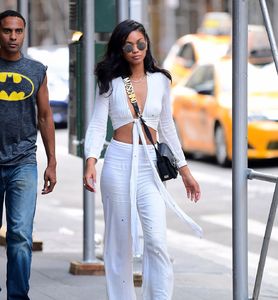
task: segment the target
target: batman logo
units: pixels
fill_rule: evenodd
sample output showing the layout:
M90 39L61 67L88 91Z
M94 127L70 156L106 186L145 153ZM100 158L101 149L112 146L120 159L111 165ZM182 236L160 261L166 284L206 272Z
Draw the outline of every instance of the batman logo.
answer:
M9 101L19 101L24 100L32 95L34 91L34 85L30 78L29 78L24 75L18 73L6 72L0 72L0 100Z

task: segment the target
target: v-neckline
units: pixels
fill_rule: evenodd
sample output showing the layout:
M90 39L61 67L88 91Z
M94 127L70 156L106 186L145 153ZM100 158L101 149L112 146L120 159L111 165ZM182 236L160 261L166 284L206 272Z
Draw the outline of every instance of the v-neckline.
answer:
M149 96L149 77L147 72L146 74L147 91L146 96L144 106L142 111L140 110L141 115L143 116L145 111ZM132 113L131 109L133 109L133 106L130 101L129 97L126 92L125 85L124 86L124 90L128 103L127 101L127 106L130 114L133 119L134 119L134 117ZM129 104L129 102L131 104L131 108ZM134 92L135 94L135 91ZM137 102L137 99L136 100ZM136 117L137 119L137 116Z

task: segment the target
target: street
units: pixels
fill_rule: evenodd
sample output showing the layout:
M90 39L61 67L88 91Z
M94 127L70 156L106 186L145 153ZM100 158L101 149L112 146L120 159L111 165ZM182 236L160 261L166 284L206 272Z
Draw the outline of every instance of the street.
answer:
M187 160L192 172L201 185L202 193L201 200L197 203L192 203L188 200L180 178L167 183L169 192L177 202L204 230L204 237L200 239L194 236L190 229L175 216L172 212L168 209L168 242L170 254L174 262L175 280L174 300L202 300L232 299L232 169L219 167L211 159ZM66 129L56 130L58 169L58 181L55 190L52 194L38 196L37 210L34 227L34 238L43 241L43 251L41 259L47 254L49 261L49 270L56 259L51 260L52 254L57 260L57 253L65 266L62 272L67 273L71 259L82 260L83 239L82 232L83 228L82 191L82 160L78 158L68 154L68 133ZM274 184L253 180L249 184L248 213L249 217L248 252L249 268L249 296L252 295L260 251L265 227L274 190ZM269 248L260 294L260 299L278 299L278 225L276 217ZM95 220L97 239L101 241L103 232L103 222L101 201L99 191L95 197ZM31 281L31 291L38 293L43 289L43 269L34 266ZM254 163L250 166L257 171L278 175L278 165L277 161L270 163ZM39 190L43 187L43 173L45 165L45 158L44 149L39 138L38 147L39 175ZM72 276L72 287L79 282L88 282L87 287L89 292L91 278L79 276ZM73 292L68 299L88 299L81 296L81 294L75 298ZM47 278L53 282L54 290L57 283L55 278ZM105 285L102 283L100 293L105 293ZM53 296L39 299L61 299ZM98 298L93 295L91 299L101 300L106 298ZM34 253L34 265L38 256ZM57 278L62 276L61 271L57 274ZM98 163L100 170L102 161ZM98 255L101 249L96 249ZM103 280L96 277L96 281ZM5 283L1 281L2 288Z

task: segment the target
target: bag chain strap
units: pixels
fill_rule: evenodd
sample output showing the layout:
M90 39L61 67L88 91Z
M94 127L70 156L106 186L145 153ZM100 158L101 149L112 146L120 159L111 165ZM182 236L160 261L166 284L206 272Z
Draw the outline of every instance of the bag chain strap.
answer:
M144 120L141 113L137 102L135 93L131 82L129 77L128 77L123 78L123 79L126 91L130 100L130 101L134 108L135 112L140 120L143 126L147 136L150 142L151 142L155 149L156 153L159 158L161 158L161 155L155 146L152 136L149 129ZM156 143L159 144L159 142Z
M136 96L131 82L129 77L127 77L123 78L123 79L125 86L125 88L131 103L132 104L137 115L141 120L142 116L142 115L138 106L137 99L136 101Z

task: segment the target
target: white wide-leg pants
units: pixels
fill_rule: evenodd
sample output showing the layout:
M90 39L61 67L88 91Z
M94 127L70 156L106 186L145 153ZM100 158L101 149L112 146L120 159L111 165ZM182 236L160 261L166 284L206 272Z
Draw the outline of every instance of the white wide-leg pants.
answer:
M133 246L134 238L132 235L132 212L131 187L136 194L136 205L143 231L144 242L143 265L143 300L170 300L172 295L173 283L173 272L172 265L167 251L166 238L166 226L165 203L154 179L153 170L147 157L142 145L138 145L136 153L139 157L134 158L133 145L112 140L106 152L104 163L101 176L101 191L104 210L105 226L104 255L105 269L107 285L107 291L109 300L132 300L136 299L133 283ZM138 167L135 178L131 173L132 165L135 158L138 162ZM156 161L156 156L152 146L147 146L152 160ZM137 180L131 184L131 180Z

